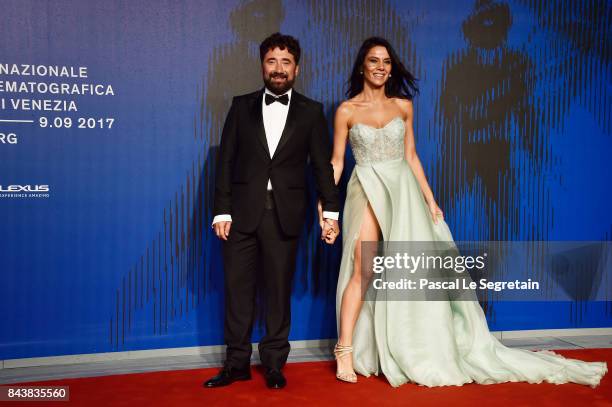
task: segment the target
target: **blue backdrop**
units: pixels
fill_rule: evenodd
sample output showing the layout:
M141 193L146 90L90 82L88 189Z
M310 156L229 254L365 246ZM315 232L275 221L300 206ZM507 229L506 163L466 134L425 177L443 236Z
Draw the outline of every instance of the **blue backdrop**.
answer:
M345 83L360 41L373 34L387 37L419 79L420 95L415 99L417 151L456 240L611 240L612 214L608 209L612 138L610 131L610 2L593 0L437 1L348 0L332 1L58 1L4 0L0 23L0 172L1 192L0 359L217 344L222 344L222 268L219 243L210 231L213 169L222 123L232 96L261 87L257 46L266 35L279 30L299 37L304 52L298 89L325 103L329 120L343 96ZM322 248L314 221L314 195L311 190L312 217L304 227L294 287L291 340L335 337L335 287L340 247ZM485 303L490 329L501 330L612 326L612 302L508 303ZM26 82L111 85L113 94L59 94L11 87ZM30 76L25 65L87 67L87 77ZM75 102L75 110L34 110L26 108L43 99ZM22 188L48 185L48 195L30 197ZM259 340L262 328L258 325L253 340Z

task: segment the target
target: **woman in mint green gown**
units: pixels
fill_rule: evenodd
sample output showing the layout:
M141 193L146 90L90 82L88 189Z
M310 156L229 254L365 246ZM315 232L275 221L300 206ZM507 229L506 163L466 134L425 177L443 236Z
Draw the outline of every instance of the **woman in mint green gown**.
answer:
M334 150L332 161L337 184L343 169L346 144L350 144L357 165L349 179L342 226L343 251L337 289L337 314L339 338L335 351L337 362L337 379L349 382L357 382L356 372L365 376L383 373L393 387L409 382L430 386L461 385L472 382L483 384L523 381L531 383L549 382L557 384L573 382L596 387L607 370L606 362L585 362L566 358L549 351L536 352L505 347L489 331L483 311L477 301L361 301L361 241L434 241L453 242L453 237L434 198L415 150L412 123L413 113L411 99L416 92L415 79L404 67L388 42L380 38L370 38L364 42L358 54L349 85L348 99L339 106L334 119ZM332 229L326 238L336 238Z

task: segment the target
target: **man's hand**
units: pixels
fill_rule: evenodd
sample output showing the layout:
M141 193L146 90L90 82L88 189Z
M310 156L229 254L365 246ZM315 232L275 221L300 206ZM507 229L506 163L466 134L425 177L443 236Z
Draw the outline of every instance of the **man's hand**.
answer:
M215 223L213 226L216 236L221 239L227 241L230 232L231 226L232 221L222 221Z
M317 202L317 206L319 223L320 227L322 230L324 229L324 225L323 210L321 201L320 198ZM323 239L323 235L322 233L322 237Z
M333 245L340 232L339 225L338 221L331 219L325 219L323 223L321 239L324 240L328 244Z

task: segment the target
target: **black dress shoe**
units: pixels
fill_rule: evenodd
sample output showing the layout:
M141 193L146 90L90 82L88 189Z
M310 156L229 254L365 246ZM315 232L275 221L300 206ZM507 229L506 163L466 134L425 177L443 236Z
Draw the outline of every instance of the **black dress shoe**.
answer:
M216 387L220 387L229 385L236 381L243 381L251 379L250 367L245 369L237 369L230 367L224 367L218 374L207 381L202 385L205 387L212 388Z
M281 371L276 369L267 369L265 374L266 384L268 388L273 389L281 389L285 387L287 382Z

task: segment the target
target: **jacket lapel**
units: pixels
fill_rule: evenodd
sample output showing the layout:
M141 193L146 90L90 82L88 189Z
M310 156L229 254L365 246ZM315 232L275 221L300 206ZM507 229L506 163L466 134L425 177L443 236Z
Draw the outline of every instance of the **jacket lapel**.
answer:
M262 88L262 90L256 93L252 100L250 109L251 111L251 122L253 123L256 136L259 140L263 148L268 159L271 159L264 127L262 109L263 96L264 92Z
M298 117L302 102L301 95L297 93L294 88L292 92L291 101L290 99L289 109L285 125L280 139L273 158L279 155L279 152L288 141L293 134L296 128Z

